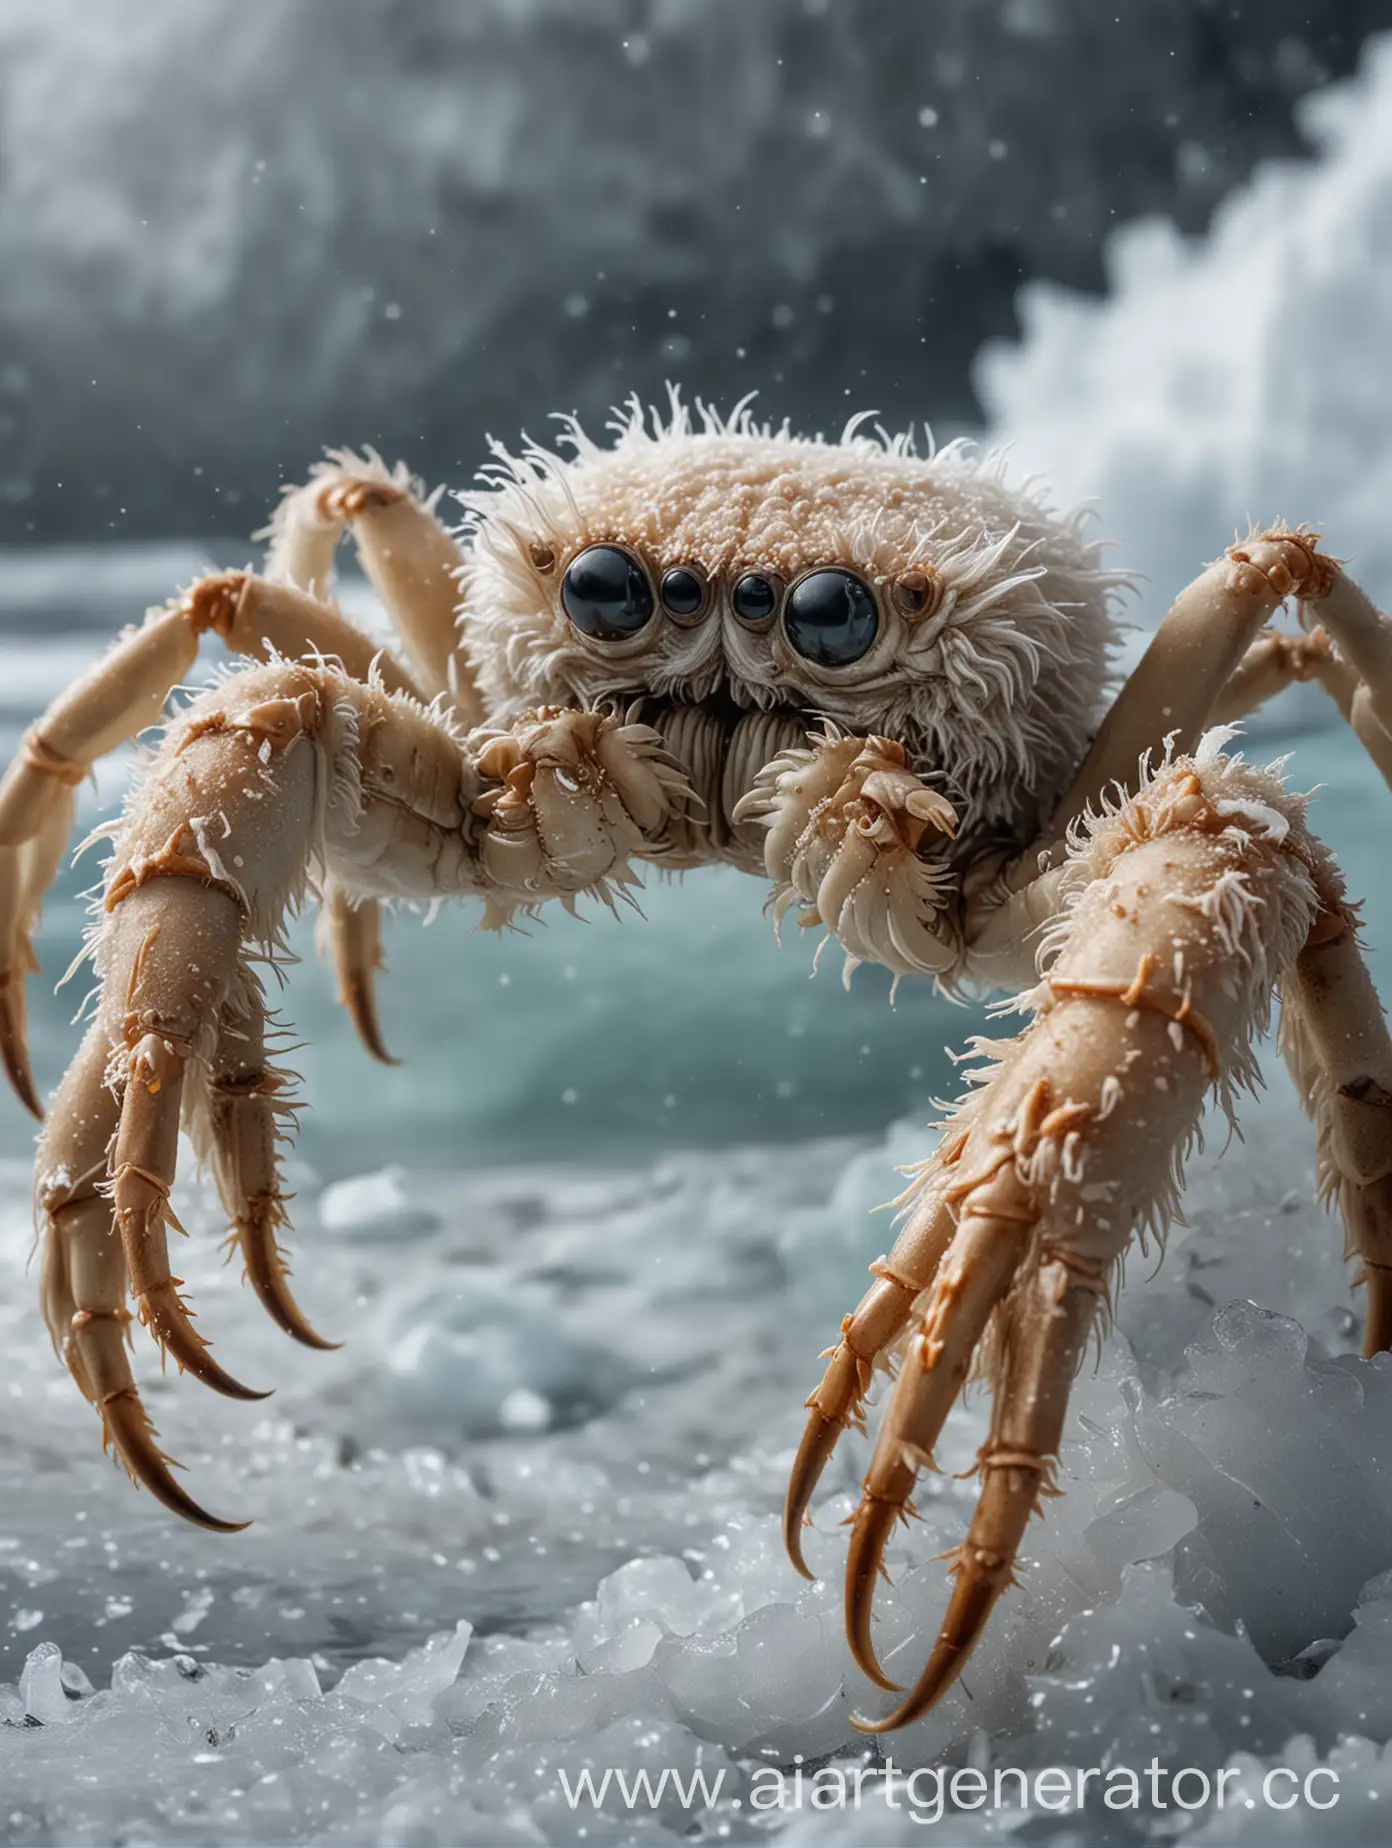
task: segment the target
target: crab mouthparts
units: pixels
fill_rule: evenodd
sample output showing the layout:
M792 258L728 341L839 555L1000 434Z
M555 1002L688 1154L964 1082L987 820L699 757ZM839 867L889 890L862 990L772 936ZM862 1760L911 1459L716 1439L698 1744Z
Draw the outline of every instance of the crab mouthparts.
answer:
M742 709L726 694L696 704L660 697L643 699L635 716L661 733L668 750L684 767L705 808L688 824L693 837L684 856L692 863L735 850L735 857L761 860L761 830L736 824L733 818L737 804L750 791L759 772L783 750L802 745L817 722L814 714L790 705L776 705L764 710Z

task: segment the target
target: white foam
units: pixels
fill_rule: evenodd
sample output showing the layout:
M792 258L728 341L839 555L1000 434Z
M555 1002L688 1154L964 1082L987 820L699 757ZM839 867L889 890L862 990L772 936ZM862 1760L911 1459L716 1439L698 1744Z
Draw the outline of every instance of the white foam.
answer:
M1219 207L1208 236L1186 241L1168 220L1138 221L1116 230L1105 249L1109 295L1096 301L1046 283L1030 283L1021 294L1022 344L989 346L977 360L975 378L998 437L1011 443L1019 467L1047 475L1064 503L1095 499L1119 561L1147 575L1143 604L1151 616L1249 521L1309 520L1323 527L1334 552L1348 558L1373 596L1392 600L1392 444L1392 372L1388 342L1392 307L1392 37L1368 42L1358 78L1306 99L1297 108L1320 159L1263 165Z

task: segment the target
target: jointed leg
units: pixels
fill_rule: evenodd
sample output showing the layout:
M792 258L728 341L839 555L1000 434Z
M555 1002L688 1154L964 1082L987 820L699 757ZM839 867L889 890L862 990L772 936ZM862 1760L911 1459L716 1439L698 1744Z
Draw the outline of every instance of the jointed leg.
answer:
M1341 879L1324 855L1316 870L1323 905L1305 946L1282 985L1281 1046L1318 1135L1318 1173L1321 1195L1338 1205L1345 1232L1345 1256L1361 1259L1366 1298L1364 1353L1368 1356L1392 1349L1392 1045L1382 1007L1357 941L1354 915L1345 902Z
M237 571L204 578L166 608L152 612L142 627L127 632L83 678L61 695L28 734L0 786L0 1054L18 1094L36 1116L43 1114L29 1072L25 1027L24 978L35 966L30 942L42 899L61 862L71 830L75 787L98 760L156 722L171 692L193 668L202 635L216 633L234 652L250 657L321 655L339 660L349 674L365 679L372 668L389 691L409 689L409 681L396 662L339 613L302 592Z
M890 1253L869 1266L875 1280L854 1312L843 1319L839 1344L824 1356L829 1362L822 1380L806 1402L811 1415L792 1471L784 1511L784 1541L792 1563L804 1577L812 1577L803 1557L802 1531L816 1486L843 1430L850 1424L864 1429L863 1403L877 1363L883 1366L906 1328L916 1298L932 1284L955 1229L955 1221L946 1201L942 1162L936 1157L921 1173L905 1224Z
M483 893L499 915L587 891L605 897L629 883L628 861L651 843L688 791L654 732L581 712L543 713L470 746L410 698L391 696L327 666L282 664L248 671L201 696L174 724L115 836L94 958L102 989L96 1023L57 1097L38 1155L46 1306L52 1334L132 1474L176 1510L202 1520L155 1445L122 1350L127 1285L143 1321L179 1365L225 1393L250 1396L214 1362L181 1301L168 1258L169 1203L181 1118L211 1157L251 1281L278 1323L301 1341L322 1346L290 1297L276 1235L285 1217L275 1162L277 1118L286 1109L285 1075L266 1064L263 997L249 955L276 942L285 910L301 897L316 868L327 868L348 891L423 898Z
M363 458L339 451L312 469L306 485L287 487L266 536L272 541L264 573L273 582L300 585L326 601L332 596L335 551L346 529L351 527L360 561L405 644L417 685L430 696L445 695L461 724L477 724L483 711L459 647L457 612L462 554L434 516L438 495L427 497L402 465L390 471L371 450ZM339 995L369 1053L383 1063L394 1063L383 1041L376 999L376 977L383 967L381 902L371 897L354 899L328 881L323 892L318 937L336 972Z
M351 527L361 565L400 634L417 683L429 695L448 693L461 725L477 725L484 716L459 640L458 615L463 554L434 514L439 493L428 497L402 464L392 471L370 450L364 458L339 450L314 467L305 486L287 488L266 535L272 541L265 572L269 579L297 584L326 599L332 587L334 550L346 528Z
M1263 1019L1275 981L1292 965L1320 907L1302 809L1270 774L1217 757L1169 762L1131 801L1091 822L1054 892L1060 909L1040 956L1047 975L1028 999L1035 1020L1019 1038L995 1049L996 1062L958 1111L925 1177L923 1261L903 1281L932 1280L908 1312L909 1342L885 1415L851 1542L847 1584L847 1631L863 1667L883 1683L871 1644L870 1601L885 1546L971 1366L985 1367L995 1383L996 1413L980 1464L986 1482L967 1538L957 1555L955 1589L939 1641L917 1686L877 1731L918 1717L950 1687L1007 1584L1030 1512L1049 1486L1070 1380L1122 1253L1137 1230L1161 1229L1173 1210L1174 1163L1195 1126L1206 1089L1216 1082L1225 1101L1250 1073L1250 1038ZM859 1395L836 1380L839 1355L814 1405L792 1505L806 1505L805 1477L823 1463L836 1431L827 1427L854 1407ZM850 1355L868 1362L875 1338L894 1338L908 1289L868 1301ZM934 1269L942 1232L936 1216L945 1207L952 1223L950 1243Z
M1141 754L1172 736L1175 750L1192 750L1203 730L1236 698L1247 698L1267 672L1249 652L1263 624L1288 596L1319 608L1320 619L1359 683L1351 689L1335 665L1328 670L1327 687L1339 703L1348 698L1350 723L1385 775L1392 782L1392 626L1334 560L1316 551L1318 534L1279 527L1233 547L1181 593L1111 708L1074 783L1060 803L1048 830L1053 861L1061 861L1068 827L1114 785L1128 787ZM1035 876L1040 860L1033 850L1019 860L1010 881L1019 886Z
M1357 674L1336 654L1328 632L1318 626L1305 633L1289 633L1264 628L1252 643L1220 693L1208 716L1209 725L1233 725L1294 684L1314 682L1329 696L1345 718L1349 717L1354 694L1359 684Z

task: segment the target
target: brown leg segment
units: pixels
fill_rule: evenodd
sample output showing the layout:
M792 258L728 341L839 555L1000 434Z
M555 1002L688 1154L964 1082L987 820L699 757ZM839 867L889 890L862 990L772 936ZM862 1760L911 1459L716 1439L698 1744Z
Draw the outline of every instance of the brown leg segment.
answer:
M459 645L458 610L461 598L458 576L465 562L461 551L434 514L435 502L403 465L391 470L370 450L364 457L338 450L312 470L307 485L287 488L266 535L273 541L265 575L274 580L298 584L325 597L331 584L333 553L345 528L351 526L361 565L393 621L419 683L429 694L448 693L462 726L481 723L483 709Z
M267 1056L265 996L252 970L246 969L234 1003L225 1007L221 1033L209 1067L204 1095L193 1100L190 1127L200 1156L210 1160L230 1226L229 1245L241 1252L246 1276L263 1306L282 1330L307 1347L327 1351L339 1346L316 1333L297 1304L289 1286L289 1264L277 1236L288 1223L287 1202L280 1183L279 1154L296 1108L290 1097L295 1075L272 1064Z
M385 1045L376 998L376 976L386 968L382 942L382 905L372 898L358 898L329 880L323 895L317 937L319 949L330 956L337 980L338 1000L348 1014L367 1052L381 1064L400 1064Z
M1132 785L1141 753L1160 750L1170 736L1176 751L1191 751L1209 722L1216 702L1239 668L1257 633L1286 598L1321 599L1341 576L1337 563L1317 551L1318 534L1278 527L1238 544L1207 568L1177 599L1108 713L1071 788L1062 799L1039 847L1047 846L1055 862L1065 857L1067 828L1089 808L1096 809L1109 787ZM1035 877L1041 865L1039 851L1033 847L1017 861L1010 883L1018 886Z
M1342 884L1332 866L1319 867L1324 907L1282 990L1281 1045L1306 1108L1317 1127L1319 1188L1325 1199L1337 1203L1345 1230L1346 1256L1360 1259L1366 1292L1365 1356L1392 1349L1392 1045L1382 1007L1357 941L1354 916L1344 902Z
M874 1659L870 1605L887 1542L970 1369L990 1375L997 1397L982 1496L955 1569L957 1584L938 1645L913 1691L876 1731L906 1723L933 1706L955 1679L1010 1578L1029 1514L1048 1484L1073 1371L1117 1262L1137 1230L1161 1231L1175 1207L1175 1169L1211 1084L1230 1105L1233 1086L1252 1076L1250 1043L1269 1006L1273 986L1293 964L1318 909L1315 847L1305 829L1302 807L1269 772L1213 756L1165 765L1134 798L1093 820L1071 850L1056 920L1040 951L1047 975L1027 999L1035 1020L1017 1039L995 1048L996 1061L956 1113L941 1199L957 1223L934 1279L910 1312L910 1339L883 1421L850 1545L846 1623L855 1655L882 1686L888 1680Z
M813 1494L843 1430L851 1422L863 1427L862 1403L870 1385L876 1360L893 1346L905 1328L916 1297L930 1285L955 1227L943 1197L943 1182L930 1170L924 1177L918 1197L890 1254L870 1267L876 1280L853 1313L843 1320L840 1343L824 1357L830 1360L821 1382L806 1402L810 1416L793 1468L785 1501L783 1538L792 1564L807 1579L813 1576L803 1559L802 1534Z
M1207 719L1210 725L1225 725L1238 722L1295 683L1317 682L1347 719L1359 681L1356 672L1336 655L1329 633L1319 626L1307 633L1288 633L1266 629L1254 640L1219 695Z
M217 1364L194 1329L169 1262L170 1197L181 1117L212 1160L252 1285L279 1326L310 1346L324 1346L293 1301L277 1236L286 1216L275 1156L288 1076L267 1064L264 998L250 953L273 953L287 909L304 897L315 866L350 887L422 899L486 893L501 909L608 892L691 792L651 729L577 711L536 714L470 748L415 701L360 683L333 667L283 663L249 670L208 691L174 722L114 835L93 959L101 987L96 1022L59 1093L40 1151L38 1192L45 1244L44 1305L52 1334L133 1474L172 1510L216 1526L176 1484L148 1426L123 1347L128 1292L163 1350L207 1384L238 1397L251 1396Z
M1053 1462L1062 1439L1070 1389L1105 1291L1101 1273L1081 1274L1077 1261L1046 1255L1020 1288L998 1362L999 1378L990 1436L978 1459L984 1486L969 1531L950 1568L955 1584L939 1638L916 1688L892 1715L875 1722L856 1721L860 1731L881 1732L912 1723L954 1682L1002 1593L1015 1582L1013 1566L1030 1517L1039 1510L1041 1496L1052 1491Z
M143 626L125 634L91 671L58 698L28 735L0 785L0 1058L20 1098L36 1117L43 1115L28 1064L24 983L37 966L30 945L42 898L60 867L71 829L75 789L98 760L157 721L171 692L192 669L203 634L214 632L235 652L254 658L318 654L339 659L348 673L364 679L373 665L388 690L411 690L406 672L338 612L291 588L234 571L204 578L167 608L152 613Z

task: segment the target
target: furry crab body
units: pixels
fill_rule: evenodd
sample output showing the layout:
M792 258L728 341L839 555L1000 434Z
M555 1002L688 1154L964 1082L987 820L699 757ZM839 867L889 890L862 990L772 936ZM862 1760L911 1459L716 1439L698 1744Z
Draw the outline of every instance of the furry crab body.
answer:
M65 851L76 784L98 757L156 721L209 631L249 662L177 713L118 823L89 945L100 989L89 1033L55 1096L40 1140L37 1185L45 1316L59 1352L134 1479L184 1516L218 1528L171 1472L143 1410L127 1350L131 1308L178 1365L221 1392L254 1398L213 1359L170 1273L166 1228L181 1123L211 1166L252 1286L287 1334L323 1346L288 1289L277 1153L293 1080L271 1061L258 957L273 953L287 909L316 900L345 1001L371 1054L387 1058L375 997L384 901L475 900L488 927L587 896L617 904L647 863L678 870L721 859L771 879L773 908L899 975L1021 991L1022 1032L994 1045L905 1196L903 1230L830 1354L789 1484L785 1533L794 1564L821 1471L879 1367L897 1368L849 1545L846 1624L855 1659L880 1686L870 1599L889 1537L967 1376L987 1375L996 1395L976 1517L955 1559L949 1612L921 1680L875 1730L916 1718L948 1688L1008 1584L1029 1517L1051 1485L1071 1380L1134 1237L1163 1228L1176 1204L1183 1153L1210 1090L1232 1111L1273 998L1281 999L1281 1040L1317 1128L1319 1171L1368 1284L1367 1351L1392 1347L1392 1050L1337 870L1277 772L1244 765L1220 728L1294 678L1317 679L1392 778L1392 627L1303 528L1256 533L1195 578L1109 707L1114 575L1073 520L958 445L933 454L853 425L834 443L685 409L675 395L666 421L632 410L606 447L566 424L567 451L498 449L454 532L406 471L338 452L281 500L264 573L210 576L145 620L37 723L0 788L0 1053L22 1099L40 1114L25 1049L23 991L37 906ZM333 602L333 551L346 528L399 634L400 651L376 650ZM1264 627L1288 599L1300 607L1303 635Z

